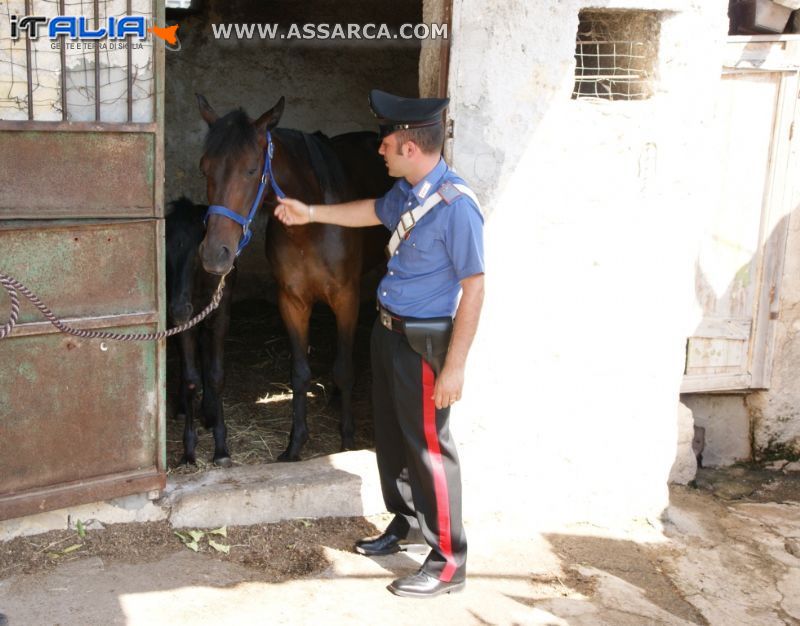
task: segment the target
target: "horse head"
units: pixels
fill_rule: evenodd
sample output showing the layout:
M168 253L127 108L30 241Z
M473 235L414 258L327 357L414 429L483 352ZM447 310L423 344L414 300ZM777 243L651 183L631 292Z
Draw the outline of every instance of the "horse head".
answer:
M209 127L200 167L207 181L207 195L209 205L218 212L210 211L207 217L206 235L200 246L199 253L204 269L212 274L225 274L232 268L242 240L249 227L244 225L255 203L264 170L267 146L266 134L278 124L284 108L284 97L280 98L276 105L255 120L250 119L242 109L235 110L221 117L217 115L204 97L196 94L201 115Z

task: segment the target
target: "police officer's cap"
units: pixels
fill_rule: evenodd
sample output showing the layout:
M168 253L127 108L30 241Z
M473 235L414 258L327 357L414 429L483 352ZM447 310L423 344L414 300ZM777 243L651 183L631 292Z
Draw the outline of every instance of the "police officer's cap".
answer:
M378 119L382 138L396 131L433 126L442 121L442 112L449 103L449 98L406 98L394 95L374 88L369 95L370 108Z

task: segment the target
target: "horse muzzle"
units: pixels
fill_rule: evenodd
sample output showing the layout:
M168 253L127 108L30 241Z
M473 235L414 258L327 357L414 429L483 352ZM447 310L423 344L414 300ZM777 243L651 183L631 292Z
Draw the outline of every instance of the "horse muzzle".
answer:
M210 274L221 275L225 275L232 269L236 256L235 251L225 245L218 245L208 246L204 240L200 246L199 251L200 257L204 270Z
M187 322L191 319L193 312L193 307L190 302L182 301L170 305L169 310L173 324L177 325L181 325Z

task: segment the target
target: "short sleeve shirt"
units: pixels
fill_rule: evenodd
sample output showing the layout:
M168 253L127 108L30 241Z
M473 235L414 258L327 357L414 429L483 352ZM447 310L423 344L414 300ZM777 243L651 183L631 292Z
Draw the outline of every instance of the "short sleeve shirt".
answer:
M387 272L378 287L378 300L383 306L399 316L423 318L454 316L463 279L484 272L483 235L483 218L479 208L471 198L463 194L450 203L441 202L421 218L388 262ZM386 195L376 200L375 207L376 215L389 230L394 231L402 214L421 204L445 182L466 184L441 158L436 167L420 182L412 187L406 179L399 179Z

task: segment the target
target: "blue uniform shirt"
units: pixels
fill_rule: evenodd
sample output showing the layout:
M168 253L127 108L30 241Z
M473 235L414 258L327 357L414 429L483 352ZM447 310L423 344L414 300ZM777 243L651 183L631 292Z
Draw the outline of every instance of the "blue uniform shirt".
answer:
M389 261L387 271L378 288L378 300L383 306L399 316L423 318L451 316L455 314L462 279L484 272L483 243L483 217L472 199L463 194L448 205L443 200L431 210L417 223ZM384 197L375 200L375 214L387 228L394 232L402 214L421 204L445 182L465 184L447 165L441 158L439 163L426 177L413 187L403 178L399 179Z

